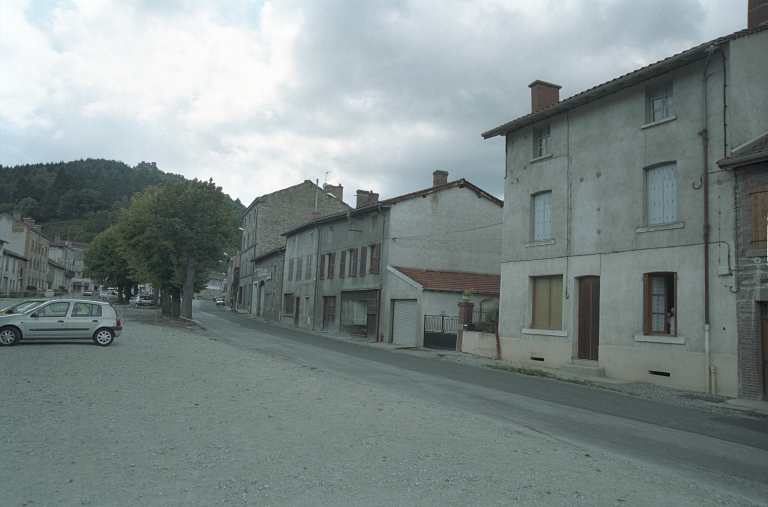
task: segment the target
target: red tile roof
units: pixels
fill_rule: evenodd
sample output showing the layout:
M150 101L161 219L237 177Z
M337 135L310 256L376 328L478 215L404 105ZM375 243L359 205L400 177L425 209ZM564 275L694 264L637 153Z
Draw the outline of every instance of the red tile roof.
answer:
M473 289L475 293L484 294L492 294L496 295L500 294L500 275L493 275L463 272L441 271L423 270L411 268L395 267L396 270L421 286L426 290L453 292L463 292L467 289Z

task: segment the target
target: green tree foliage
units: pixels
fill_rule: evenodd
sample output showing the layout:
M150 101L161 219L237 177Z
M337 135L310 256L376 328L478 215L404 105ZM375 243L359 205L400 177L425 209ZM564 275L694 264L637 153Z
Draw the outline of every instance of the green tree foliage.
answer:
M232 219L233 208L229 200L212 181L206 182L196 180L169 183L159 186L152 186L133 196L130 207L121 213L116 226L120 236L123 252L130 265L139 275L167 294L172 296L172 315L191 318L192 293L205 287L207 273L205 269L195 269L223 257L224 248L231 244L235 235ZM179 299L183 291L183 301Z
M92 279L98 281L101 285L109 287L117 287L122 300L123 287L128 287L139 281L129 266L120 248L120 238L116 227L110 227L95 237L90 246L84 253L84 262L87 274Z

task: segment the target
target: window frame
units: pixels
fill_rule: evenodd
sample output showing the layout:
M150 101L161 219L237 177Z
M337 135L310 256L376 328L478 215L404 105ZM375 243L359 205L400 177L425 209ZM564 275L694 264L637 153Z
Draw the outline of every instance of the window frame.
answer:
M677 272L650 272L643 275L643 334L650 336L679 336L679 325L677 300L678 284ZM653 299L654 295L663 295L664 299L664 331L653 330L653 316L663 314L653 309ZM653 279L664 279L664 294L654 294L653 289ZM669 321L670 309L675 309L675 333L669 333ZM671 284L671 305L669 294Z
M534 128L534 158L541 158L552 154L551 137L551 123L542 127Z
M562 330L563 318L563 275L547 275L541 276L531 277L531 329L558 330ZM537 316L539 313L537 307L537 291L541 290L538 286L538 281L549 281L547 289L547 315L546 322L537 322ZM559 296L556 301L559 308L558 322L553 322L553 296L552 281L559 280Z
M766 215L768 217L768 183L752 188L749 192L750 199L752 236L750 242L749 249L765 249L768 239Z
M674 107L674 99L673 80L658 83L648 86L647 91L647 123L653 123L658 122L675 116ZM655 107L656 100L660 100L660 107Z

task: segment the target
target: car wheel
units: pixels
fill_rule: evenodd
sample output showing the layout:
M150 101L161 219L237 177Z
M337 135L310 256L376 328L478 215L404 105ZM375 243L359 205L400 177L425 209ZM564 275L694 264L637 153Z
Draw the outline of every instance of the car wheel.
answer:
M113 342L114 338L114 333L111 329L103 328L96 331L93 337L94 342L98 345L103 346L109 346Z
M11 346L16 344L20 339L20 331L10 327L0 328L0 346Z

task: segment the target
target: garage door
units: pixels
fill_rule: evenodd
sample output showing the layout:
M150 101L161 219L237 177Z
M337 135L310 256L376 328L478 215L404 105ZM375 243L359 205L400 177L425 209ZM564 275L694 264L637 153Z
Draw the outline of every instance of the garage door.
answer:
M417 300L394 300L393 330L393 343L401 345L412 346L416 346L417 334Z

